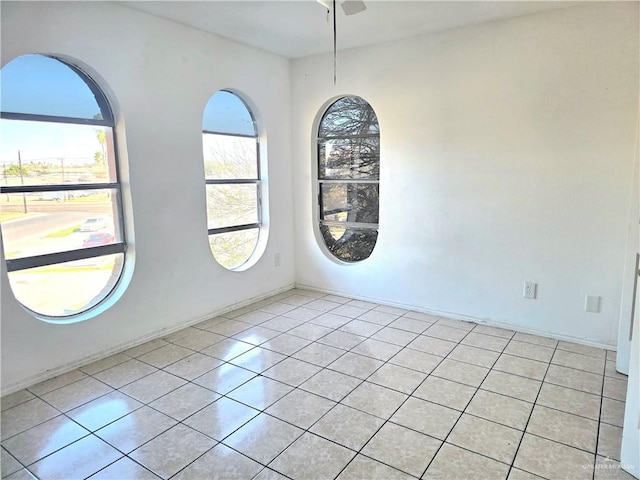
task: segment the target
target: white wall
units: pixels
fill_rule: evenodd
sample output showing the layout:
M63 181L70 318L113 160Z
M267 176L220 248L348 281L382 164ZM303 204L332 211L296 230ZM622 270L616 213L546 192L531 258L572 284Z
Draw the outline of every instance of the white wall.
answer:
M293 148L296 237L296 279L300 285L486 321L602 345L615 346L627 233L638 94L638 3L592 4L341 52L338 56L338 84L333 86L330 54L292 61ZM315 125L328 99L347 94L361 95L377 112L381 131L380 235L370 259L354 265L339 265L320 250L314 231ZM584 312L585 294L602 296L600 314ZM538 282L538 299L522 299L523 281Z
M43 53L61 55L85 66L113 100L119 123L121 157L124 162L125 192L129 192L129 243L136 260L133 276L120 301L93 319L69 325L52 325L33 318L14 299L8 283L4 259L0 257L2 362L2 394L47 375L46 370L62 369L169 328L202 319L232 305L289 287L294 284L293 231L290 155L290 99L289 62L282 58L114 4L87 2L42 3L2 2L1 52L3 65L20 54ZM253 268L240 273L226 271L211 257L207 237L201 135L202 113L208 98L220 88L233 88L243 93L254 107L260 124L266 129L268 165L269 235L265 254ZM274 253L281 252L282 266L274 268Z

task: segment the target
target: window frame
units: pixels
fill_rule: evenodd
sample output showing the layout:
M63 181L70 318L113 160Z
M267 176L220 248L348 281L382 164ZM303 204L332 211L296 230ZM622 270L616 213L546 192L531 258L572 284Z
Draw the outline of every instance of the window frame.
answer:
M107 96L89 74L76 65L58 56L37 53L29 55L38 55L58 61L75 73L91 91L103 118L97 119L0 111L0 119L7 120L94 126L109 128L113 146L113 164L115 181L99 183L94 182L73 184L65 183L34 185L0 186L0 194L23 194L53 192L52 193L94 190L115 190L116 218L113 225L119 233L120 240L109 244L17 258L4 260L7 273L57 264L121 253L123 258L118 278L109 291L95 304L68 315L54 316L38 312L21 303L24 308L43 318L61 320L79 316L98 307L113 293L122 280L127 256L126 232L124 218L123 197L115 117Z
M222 92L230 94L240 101L245 108L251 119L254 135L239 133L220 132L212 130L202 129L202 135L215 135L242 138L254 139L256 148L256 178L236 178L218 179L208 178L205 172L205 195L207 185L256 185L256 214L257 222L223 227L207 228L208 233L208 237L219 234L250 230L254 228L258 230L258 237L251 254L240 264L232 268L223 267L228 270L233 271L242 270L255 254L260 242L260 237L263 226L263 188L260 143L260 134L258 130L258 125L253 111L241 95L229 89L218 89L209 99L208 103L217 93ZM217 260L212 252L213 257Z
M377 185L379 196L380 175L378 171L377 178L333 178L321 175L321 147L332 140L348 140L360 138L380 138L379 123L374 109L368 101L357 95L343 95L330 100L322 110L314 130L316 142L315 149L316 162L315 163L316 175L315 190L316 188L317 214L316 222L321 243L330 255L331 259L347 265L356 264L369 258L373 252L379 233L379 223L372 223L353 221L346 221L328 220L324 218L328 213L324 211L323 192L323 185L347 185L351 184L358 185ZM375 133L348 135L320 135L322 125L330 109L338 102L349 97L359 98L365 102L375 115L379 131ZM329 228L333 227L355 230L376 231L376 241L369 255L362 259L352 261L341 258L333 252L327 243L322 232L322 226ZM378 154L377 162L379 168L380 162L380 155ZM377 207L379 214L379 199ZM331 210L331 214L338 213Z

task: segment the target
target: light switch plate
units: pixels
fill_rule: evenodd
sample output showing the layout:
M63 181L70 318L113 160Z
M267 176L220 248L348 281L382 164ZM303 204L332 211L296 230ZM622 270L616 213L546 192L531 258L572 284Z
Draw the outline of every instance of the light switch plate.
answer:
M599 313L600 309L601 297L599 296L590 295L586 295L585 302L585 311L595 313Z

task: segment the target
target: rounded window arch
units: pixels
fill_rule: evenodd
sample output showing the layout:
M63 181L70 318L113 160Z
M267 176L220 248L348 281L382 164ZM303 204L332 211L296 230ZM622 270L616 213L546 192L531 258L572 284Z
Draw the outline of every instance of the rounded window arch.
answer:
M0 134L3 140L0 149L1 176L0 195L0 225L9 280L15 298L28 310L45 317L69 317L86 311L96 306L112 292L121 277L126 253L114 126L114 116L106 96L94 81L77 66L54 56L31 54L18 57L2 67Z
M325 244L333 256L345 262L356 262L368 258L374 249L378 234L379 208L380 136L378 120L372 107L362 98L355 96L347 96L339 99L330 105L322 117L318 131L318 182L319 228Z
M205 171L206 197L209 242L212 253L217 262L228 270L242 269L256 252L262 224L262 192L259 137L254 116L246 102L235 93L221 89L210 98L204 110L202 134L203 138L203 155Z

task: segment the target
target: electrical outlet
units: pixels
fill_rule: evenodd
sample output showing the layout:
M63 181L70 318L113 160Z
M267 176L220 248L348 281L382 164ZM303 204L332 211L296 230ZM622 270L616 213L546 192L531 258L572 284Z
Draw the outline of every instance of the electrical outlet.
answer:
M274 257L274 265L277 267L279 267L281 263L281 258L280 253L276 253Z
M524 284L523 294L523 298L536 299L537 287L537 283L533 282L526 281Z

